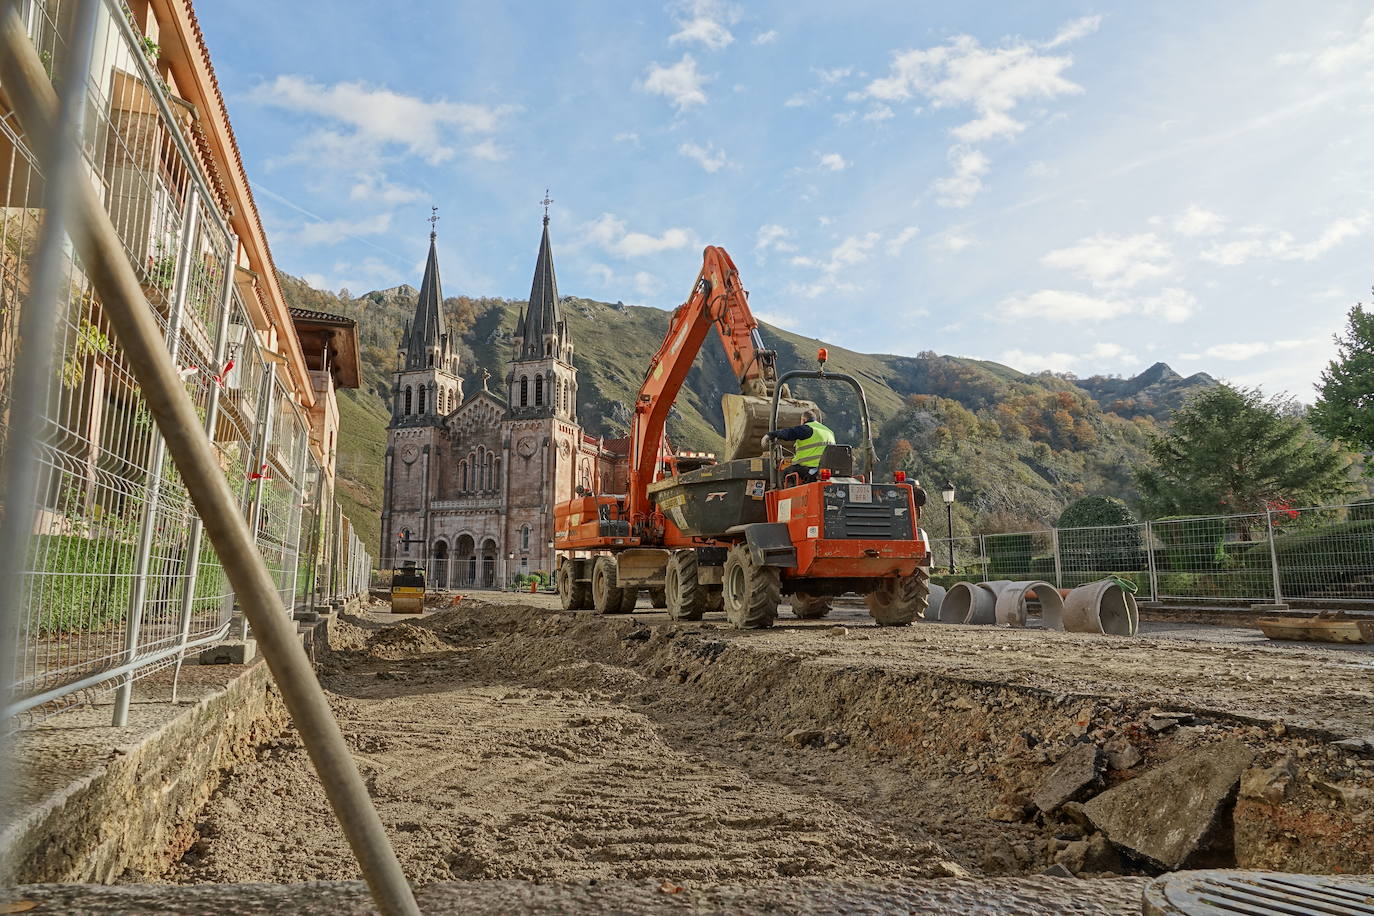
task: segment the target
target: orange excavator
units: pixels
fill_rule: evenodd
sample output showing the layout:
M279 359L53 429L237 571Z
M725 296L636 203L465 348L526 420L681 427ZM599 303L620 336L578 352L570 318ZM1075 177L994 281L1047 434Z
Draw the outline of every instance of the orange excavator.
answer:
M789 596L794 614L802 619L826 616L836 595L862 593L872 617L881 625L907 625L928 605L929 547L918 521L926 493L900 471L880 482L863 386L850 375L825 371L826 350L819 351L819 368L777 374L776 353L764 345L733 261L723 248L712 246L705 249L702 267L687 301L673 312L665 339L650 363L635 403L631 426L627 493L583 495L555 507L556 586L565 610L594 609L604 614L632 612L642 589L675 620L700 620L705 612L722 610L737 628L772 627L784 596ZM728 461L675 455L665 435L666 419L711 328L715 328L742 390L723 397ZM846 385L856 398L861 425L859 445L827 445L814 478L788 463L784 442L763 438L768 431L799 423L810 402L791 397L789 382Z

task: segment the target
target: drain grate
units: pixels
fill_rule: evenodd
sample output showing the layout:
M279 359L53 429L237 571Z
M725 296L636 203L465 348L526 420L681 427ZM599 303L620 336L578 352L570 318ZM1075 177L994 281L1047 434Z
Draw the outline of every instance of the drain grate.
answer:
M1161 878L1147 885L1142 908L1145 916L1374 916L1374 876L1323 876L1261 872L1223 871L1178 872Z

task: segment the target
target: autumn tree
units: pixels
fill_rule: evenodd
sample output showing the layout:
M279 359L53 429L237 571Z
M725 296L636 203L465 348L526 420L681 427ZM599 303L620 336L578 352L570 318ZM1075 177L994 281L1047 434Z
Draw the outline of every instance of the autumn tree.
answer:
M1365 453L1374 452L1374 311L1366 311L1360 303L1350 310L1345 334L1336 336L1337 356L1322 373L1317 401L1307 414L1312 426L1328 438L1341 441Z
M1152 437L1147 447L1150 461L1133 471L1148 515L1247 513L1261 509L1268 501L1280 499L1307 505L1338 497L1349 491L1345 458L1335 447L1317 437L1302 418L1291 413L1291 398L1265 397L1259 390L1222 384L1196 394L1174 413L1169 433Z

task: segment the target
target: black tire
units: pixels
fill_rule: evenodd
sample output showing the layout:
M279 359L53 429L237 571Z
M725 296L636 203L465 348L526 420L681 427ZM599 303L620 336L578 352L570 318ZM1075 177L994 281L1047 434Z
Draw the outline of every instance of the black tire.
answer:
M676 620L699 621L707 608L706 589L700 583L698 577L698 555L694 549L675 551L669 559L665 573L665 590L666 606L670 617Z
M575 565L571 563L564 563L559 566L555 575L556 588L559 595L562 608L567 611L585 610L591 608L590 583L575 581L574 576Z
M724 571L724 601L727 619L737 629L767 628L773 626L781 599L780 575L777 568L760 566L755 563L746 545L738 545L730 549Z
M652 607L656 609L662 609L667 607L666 588L650 588L648 591Z
M870 614L879 626L905 626L924 615L929 603L929 572L923 568L918 568L912 576L887 580L876 590L864 598Z
M602 555L595 558L592 575L591 590L594 610L602 614L613 614L626 613L634 607L635 592L630 591L629 606L625 608L626 600L625 589L618 587L616 562L614 557Z
M800 619L818 619L827 616L832 608L832 600L830 596L813 596L798 592L792 595L790 601L794 616Z

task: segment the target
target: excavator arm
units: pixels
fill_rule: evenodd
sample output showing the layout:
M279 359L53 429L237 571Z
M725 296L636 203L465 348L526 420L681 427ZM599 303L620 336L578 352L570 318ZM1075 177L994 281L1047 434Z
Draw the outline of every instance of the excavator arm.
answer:
M631 432L628 508L632 523L644 520L648 513L647 487L661 474L661 456L667 417L712 326L716 330L739 383L742 395L725 397L727 447L734 458L756 456L761 452L757 441L767 430L772 397L776 383L775 353L764 346L733 260L723 248L709 245L703 253L703 265L687 300L673 312L665 339L650 363L636 402ZM788 400L786 416L796 418L807 403Z

